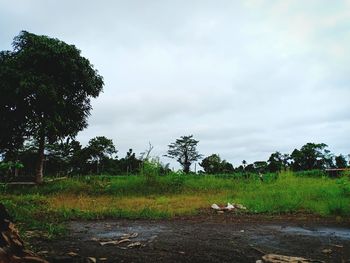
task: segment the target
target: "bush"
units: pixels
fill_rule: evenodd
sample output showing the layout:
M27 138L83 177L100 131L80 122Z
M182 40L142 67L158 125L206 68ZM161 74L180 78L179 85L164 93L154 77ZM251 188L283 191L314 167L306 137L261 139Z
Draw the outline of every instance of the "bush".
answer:
M146 181L148 184L152 184L156 183L157 179L157 178L160 174L161 165L160 165L158 161L154 160L145 160L142 165L141 175L145 176L146 180Z
M16 170L22 169L24 167L22 163L16 161L16 162L9 161L7 162L0 162L0 176L1 176L0 180L5 180L5 181L11 178L14 174L13 172Z
M337 184L338 184L341 190L343 195L347 197L350 197L350 178L347 177L343 177L337 180Z

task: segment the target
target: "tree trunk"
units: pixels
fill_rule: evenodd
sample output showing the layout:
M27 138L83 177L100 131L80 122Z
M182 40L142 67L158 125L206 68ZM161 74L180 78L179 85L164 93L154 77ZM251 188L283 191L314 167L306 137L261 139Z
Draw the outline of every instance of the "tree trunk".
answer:
M185 150L184 157L184 163L183 168L184 166L184 171L187 175L188 174L190 170L190 166L191 164L188 160L188 156L186 151Z
M41 184L43 181L43 172L44 158L45 140L45 136L41 135L40 139L39 140L39 144L37 160L36 169L36 180L35 180L37 184Z
M184 167L184 171L187 175L188 174L190 170L190 165L189 167L186 163Z
M187 161L185 161L184 166L184 171L187 175L190 171L190 169L191 163Z

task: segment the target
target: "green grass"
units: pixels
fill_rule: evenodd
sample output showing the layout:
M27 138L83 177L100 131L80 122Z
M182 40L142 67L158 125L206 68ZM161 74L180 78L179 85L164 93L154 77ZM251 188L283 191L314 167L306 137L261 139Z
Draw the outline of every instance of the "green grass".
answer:
M350 217L350 181L348 176L340 179L333 179L322 176L316 176L315 172L309 175L305 173L294 174L290 172L285 172L279 175L273 174L264 175L264 183L252 175L249 179L233 176L209 175L205 176L172 174L164 177L124 176L88 176L47 183L41 186L24 186L20 187L0 186L0 201L4 203L16 221L21 223L20 230L36 229L45 231L51 238L64 231L63 222L74 219L131 218L168 218L179 215L192 215L198 213L203 209L209 208L212 203L223 204L229 202L240 203L246 206L250 213L265 213L274 214L304 212L325 216L335 216Z

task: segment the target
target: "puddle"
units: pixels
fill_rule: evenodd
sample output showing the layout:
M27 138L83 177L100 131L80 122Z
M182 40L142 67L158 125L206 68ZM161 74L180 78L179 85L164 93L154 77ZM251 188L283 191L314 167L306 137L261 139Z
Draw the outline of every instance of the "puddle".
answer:
M316 237L333 237L346 240L350 240L350 229L346 228L334 228L326 227L308 228L296 227L292 227L286 226L288 227L274 226L269 226L267 227L281 232L294 235L298 235Z
M135 223L125 224L97 223L86 224L82 224L77 222L71 224L71 229L74 229L74 232L82 236L81 238L85 240L91 240L91 238L104 239L119 239L126 234L136 233L139 235L132 239L135 241L144 241L153 240L162 232L166 231L166 227L157 225Z
M116 227L117 229L118 230L104 232L96 233L95 236L102 239L104 238L109 239L117 239L121 237L122 235L130 233L138 233L138 236L132 240L142 241L146 241L153 238L165 230L161 227L157 226L147 226L147 227L138 225L140 226L129 226L125 227L121 226Z

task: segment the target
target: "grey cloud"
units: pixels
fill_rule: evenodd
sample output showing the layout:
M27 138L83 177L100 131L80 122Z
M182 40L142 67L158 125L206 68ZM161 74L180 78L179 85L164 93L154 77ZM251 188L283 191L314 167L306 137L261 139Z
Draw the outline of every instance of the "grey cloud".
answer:
M79 134L78 139L85 143L94 136L103 135L114 139L121 157L131 147L138 153L144 150L150 141L155 147L154 154L161 156L166 152L168 144L181 135L192 134L200 140L199 149L204 154L218 153L225 159L238 165L244 158L248 161L266 160L272 151L290 152L310 141L327 143L332 151L346 154L350 152L350 143L348 139L350 124L349 112L350 82L348 62L350 57L349 23L350 19L349 5L345 0L335 3L327 1L267 1L262 0L240 1L109 1L10 1L0 0L0 49L9 49L13 37L23 29L39 34L46 34L76 45L105 78L105 92L93 102L93 109L88 128Z

